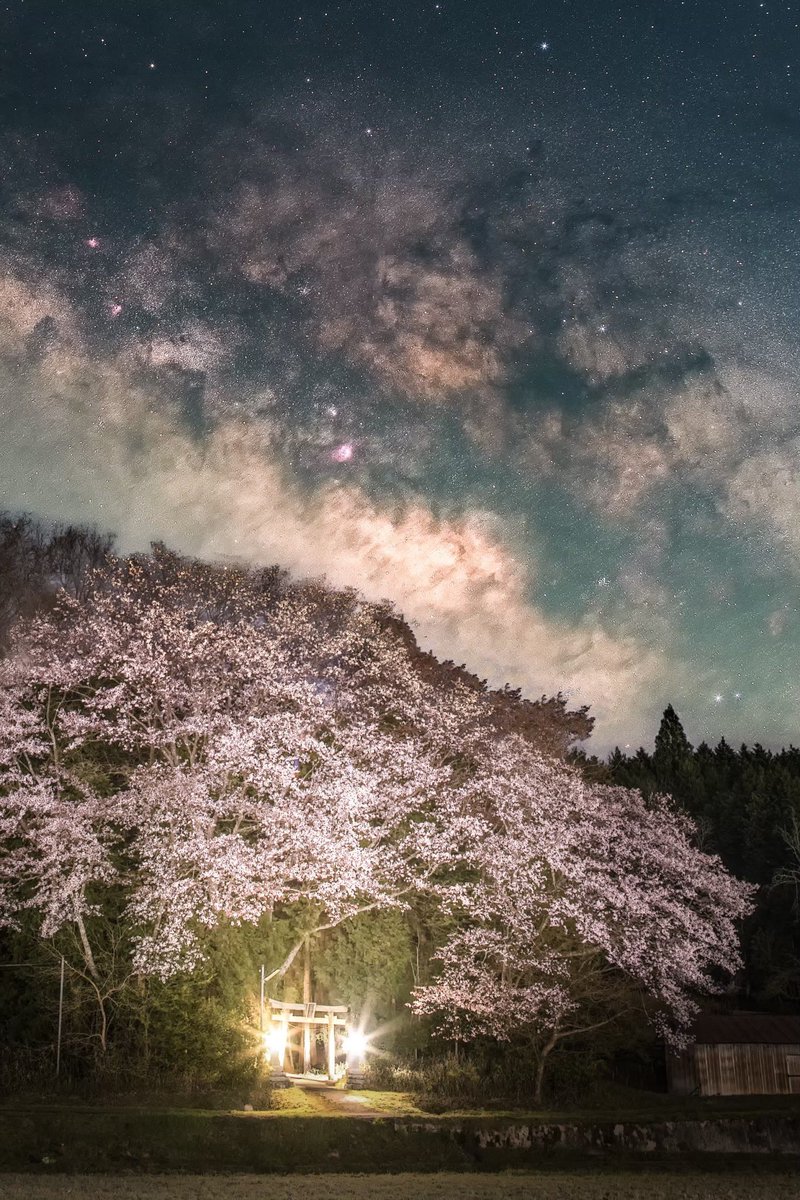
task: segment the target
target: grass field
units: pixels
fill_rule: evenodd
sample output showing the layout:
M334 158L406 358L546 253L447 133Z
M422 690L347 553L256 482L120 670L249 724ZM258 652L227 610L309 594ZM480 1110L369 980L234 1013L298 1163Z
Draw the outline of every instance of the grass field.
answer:
M796 1200L800 1195L798 1175L782 1172L747 1175L672 1175L659 1172L638 1173L500 1174L480 1177L450 1174L426 1175L294 1177L220 1176L149 1176L145 1179L105 1176L68 1176L38 1177L27 1175L0 1176L0 1200L161 1200Z
M464 1117L551 1122L592 1123L601 1120L644 1122L670 1120L800 1115L800 1096L769 1095L765 1096L685 1097L615 1086L579 1106L533 1110L522 1105L510 1106L498 1102L482 1108L441 1107L433 1111L421 1107L412 1093L368 1090L341 1092L342 1097L362 1098L365 1108L390 1117L411 1117L437 1121ZM41 1109L49 1111L61 1110L155 1112L177 1113L242 1112L247 1096L208 1097L150 1094L110 1094L90 1098L66 1094L10 1096L0 1097L0 1113ZM273 1091L273 1108L258 1111L259 1119L358 1115L359 1103L330 1105L326 1092L293 1087Z
M291 1090L276 1093L276 1107L265 1112L130 1105L32 1102L0 1105L0 1198L74 1196L181 1200L185 1197L266 1198L380 1197L519 1196L609 1200L643 1196L672 1200L800 1197L797 1097L739 1098L731 1102L665 1107L650 1116L655 1122L688 1117L723 1121L695 1136L656 1124L650 1132L634 1131L628 1141L617 1141L612 1125L624 1119L625 1106L560 1115L572 1132L550 1127L531 1137L529 1130L556 1115L491 1112L432 1116L416 1109L411 1098L398 1093ZM448 1174L464 1171L456 1190L446 1191ZM766 1153L767 1147L784 1147L785 1155ZM78 1182L92 1175L91 1188ZM648 1119L639 1109L636 1124ZM750 1127L741 1118L756 1118Z

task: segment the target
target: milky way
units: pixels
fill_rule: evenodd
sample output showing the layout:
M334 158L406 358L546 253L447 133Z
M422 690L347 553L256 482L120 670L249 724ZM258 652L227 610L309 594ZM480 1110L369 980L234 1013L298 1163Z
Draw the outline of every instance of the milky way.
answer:
M694 739L797 741L800 538L798 355L800 208L797 25L792 11L734 4L520 5L496 4L321 5L207 4L144 5L126 17L89 2L68 15L57 5L10 6L3 19L0 247L0 505L50 518L89 520L116 532L123 549L161 539L191 554L272 562L395 600L427 647L534 695L561 689L596 714L595 748L651 740L659 711L671 700Z

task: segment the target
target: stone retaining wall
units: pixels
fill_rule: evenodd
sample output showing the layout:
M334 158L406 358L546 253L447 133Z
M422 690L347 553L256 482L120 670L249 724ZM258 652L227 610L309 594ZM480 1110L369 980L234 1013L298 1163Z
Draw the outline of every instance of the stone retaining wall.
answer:
M769 1154L800 1154L800 1117L729 1118L638 1123L566 1124L513 1123L495 1128L453 1124L447 1126L450 1136L465 1144L472 1143L478 1150L567 1151L600 1154L612 1152L680 1154L686 1152ZM424 1131L441 1135L444 1127L440 1124L397 1121L394 1127L416 1133Z

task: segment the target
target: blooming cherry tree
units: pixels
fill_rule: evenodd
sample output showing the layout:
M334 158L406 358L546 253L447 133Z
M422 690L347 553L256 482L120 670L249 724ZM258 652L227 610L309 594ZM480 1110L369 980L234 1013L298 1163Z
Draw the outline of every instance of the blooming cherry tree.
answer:
M0 866L0 912L8 921L25 909L38 914L42 936L50 936L69 922L76 923L89 973L96 971L86 926L100 888L115 883L126 897L124 917L133 931L133 968L165 976L196 964L204 931L221 922L255 922L279 905L311 900L326 928L367 907L395 903L427 879L439 860L421 853L412 825L436 824L439 842L444 837L434 797L452 786L452 739L475 720L480 700L467 692L444 711L413 669L406 648L377 619L375 611L354 596L333 597L316 588L291 588L267 605L254 580L243 573L209 572L162 554L115 563L83 604L63 596L57 608L20 631L14 656L3 666L0 735L4 831L9 847Z
M502 760L480 770L471 781L471 804L478 804L476 831L460 866L471 882L459 889L454 907L461 919L439 954L441 973L435 982L416 991L415 1011L435 1016L442 1032L466 1038L482 1035L504 1040L524 1032L539 1049L538 1095L546 1057L560 1040L619 1017L619 980L629 980L656 1005L657 1023L667 1039L679 1044L697 1009L697 994L717 990L719 975L734 972L740 964L736 922L749 911L750 887L729 876L718 859L700 852L692 842L692 824L660 796L645 803L638 791L588 784L576 770L543 758L518 739L508 738ZM598 1011L597 1000L611 995L610 1011Z
M484 692L423 673L385 610L317 585L265 587L258 574L188 563L158 548L151 556L112 561L80 601L63 594L53 610L18 628L11 656L0 666L0 924L33 919L44 939L72 929L85 975L103 995L92 931L105 905L128 932L129 971L166 977L197 965L207 932L223 924L253 923L300 902L317 914L313 934L371 908L401 905L424 892L455 916L454 933L440 950L440 975L416 993L415 1010L434 1015L443 1031L507 1039L519 1031L536 1032L543 1062L558 1040L598 1020L594 1000L610 975L631 980L657 1004L666 1029L686 1028L695 996L738 965L736 922L747 910L747 889L694 847L691 826L660 799L645 805L637 792L586 784L576 771L537 752L528 739L498 726ZM275 973L291 966L299 941Z

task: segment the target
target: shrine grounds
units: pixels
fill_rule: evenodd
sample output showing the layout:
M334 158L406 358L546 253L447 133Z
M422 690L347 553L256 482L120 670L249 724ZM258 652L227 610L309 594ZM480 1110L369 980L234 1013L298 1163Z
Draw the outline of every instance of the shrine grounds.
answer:
M800 1106L796 1097L742 1097L708 1101L653 1095L649 1111L640 1092L635 1114L619 1094L614 1110L530 1114L489 1112L433 1115L417 1109L409 1095L375 1092L328 1094L292 1088L276 1095L277 1107L264 1112L160 1106L109 1097L105 1104L44 1100L0 1104L0 1200L269 1200L511 1200L800 1200L800 1152L796 1149ZM762 1152L626 1151L595 1143L581 1150L526 1147L514 1140L475 1139L476 1129L496 1134L530 1124L562 1121L589 1128L600 1122L636 1120L652 1130L666 1119L675 1122L738 1124L750 1120L776 1138L766 1144L788 1152Z

